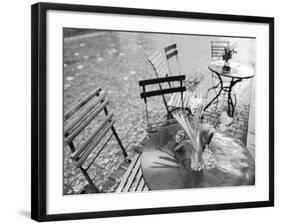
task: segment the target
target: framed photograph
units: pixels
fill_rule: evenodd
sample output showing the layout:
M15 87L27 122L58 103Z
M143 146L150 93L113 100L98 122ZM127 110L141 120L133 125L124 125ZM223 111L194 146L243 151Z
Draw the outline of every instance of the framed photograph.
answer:
M45 3L32 4L32 202L31 215L33 220L44 221L137 215L199 211L274 206L274 18L143 9Z

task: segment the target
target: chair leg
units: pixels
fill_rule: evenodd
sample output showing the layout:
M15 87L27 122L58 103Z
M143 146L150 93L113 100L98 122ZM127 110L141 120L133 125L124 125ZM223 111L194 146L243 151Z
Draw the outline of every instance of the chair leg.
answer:
M111 128L114 135L122 151L124 157L127 158L128 156L128 155L119 137L113 125L112 128Z
M86 170L82 167L80 167L80 169L84 176L87 180L89 184L89 188L91 189L92 193L101 193L95 185L88 174Z
M125 157L126 161L128 159L128 157L127 159L128 155L118 135L113 125L111 129L121 149L124 157ZM108 115L108 112L106 106L104 109L105 114Z

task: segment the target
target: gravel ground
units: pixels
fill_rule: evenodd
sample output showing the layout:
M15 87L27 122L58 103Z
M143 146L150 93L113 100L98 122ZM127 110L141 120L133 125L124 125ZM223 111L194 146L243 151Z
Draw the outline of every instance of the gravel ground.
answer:
M178 46L181 70L187 76L194 75L204 77L195 91L199 95L204 95L211 84L210 74L207 65L210 60L210 40L220 39L216 37L203 37L199 39L193 36L151 34L120 32L99 32L87 33L87 35L79 36L64 39L64 107L65 111L74 105L97 87L101 87L109 93L107 97L110 101L109 110L113 112L116 120L115 127L130 156L139 152L139 144L146 139L146 123L144 107L144 102L140 98L140 88L137 81L156 77L153 70L146 58L156 50L161 51L165 46L176 42ZM89 171L97 186L104 191L111 192L116 188L128 166L124 161L118 146L113 138ZM245 142L250 96L251 80L238 84L236 89L237 97L237 117L234 130L238 131L243 129L238 137ZM74 167L70 157L70 148L64 147L64 174L65 194L70 194L78 191L87 183L78 169ZM161 98L154 97L149 102L149 112L151 120L156 121L164 120L165 110ZM253 65L252 58L255 53L252 44L248 44L247 40L241 40L239 46L243 47L237 59ZM94 124L91 124L75 143L79 145L85 140ZM211 123L217 115L213 115L206 118ZM240 112L246 120L239 123ZM224 110L222 105L220 110Z

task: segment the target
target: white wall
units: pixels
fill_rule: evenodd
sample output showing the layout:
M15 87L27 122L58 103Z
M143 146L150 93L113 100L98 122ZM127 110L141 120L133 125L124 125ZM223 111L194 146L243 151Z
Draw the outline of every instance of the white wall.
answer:
M14 1L3 1L1 5L1 28L0 55L1 59L0 76L0 94L1 100L0 119L0 151L1 155L0 160L0 206L0 223L34 223L29 219L30 207L30 5L36 1L28 1L16 0ZM278 1L273 1L269 0L265 1L227 0L213 0L209 1L197 0L193 1L181 0L164 1L140 0L87 0L72 0L64 1L60 1L66 3L89 4L128 7L151 8L155 9L178 10L215 13L238 14L261 16L275 16L275 54L276 58L275 77L275 87L280 83L280 64L280 40L280 6L278 6ZM120 223L124 224L129 223L194 223L265 223L271 220L275 224L280 217L280 163L277 158L280 158L280 138L276 138L275 146L276 174L276 208L266 208L220 211L190 213L121 218L62 222L59 223ZM275 108L276 120L275 136L280 135L280 112L280 101L276 100ZM276 88L276 96L280 95L281 90Z

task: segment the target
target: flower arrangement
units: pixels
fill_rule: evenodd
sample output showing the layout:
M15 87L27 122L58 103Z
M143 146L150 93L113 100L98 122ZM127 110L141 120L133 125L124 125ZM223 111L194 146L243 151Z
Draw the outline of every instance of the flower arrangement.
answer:
M216 162L213 154L209 147L209 145L217 127L219 123L220 124L218 128L222 131L226 130L230 126L232 122L232 118L227 116L226 112L223 112L216 122L214 126L206 124L200 122L201 116L203 112L204 105L203 100L199 103L194 115L195 119L194 125L191 125L189 118L184 111L180 110L174 111L172 115L181 126L184 129L177 131L175 138L176 147L173 149L176 151L181 149L184 144L192 145L191 168L194 171L200 171L206 168L210 168L214 167Z
M195 115L195 122L194 127L192 127L188 117L182 110L174 111L173 116L182 127L184 131L178 132L176 136L176 141L177 145L175 150L179 150L183 144L189 142L193 145L192 150L193 150L191 158L191 166L192 170L197 171L201 171L204 167L204 163L205 165L203 154L206 147L210 142L214 134L214 128L207 124L200 124L200 118L204 108L202 104L198 108ZM188 136L188 139L184 138Z
M224 50L224 54L222 56L223 60L227 63L228 63L228 61L232 58L233 54L237 53L237 49L235 49L235 46L227 46L229 47L225 47Z

